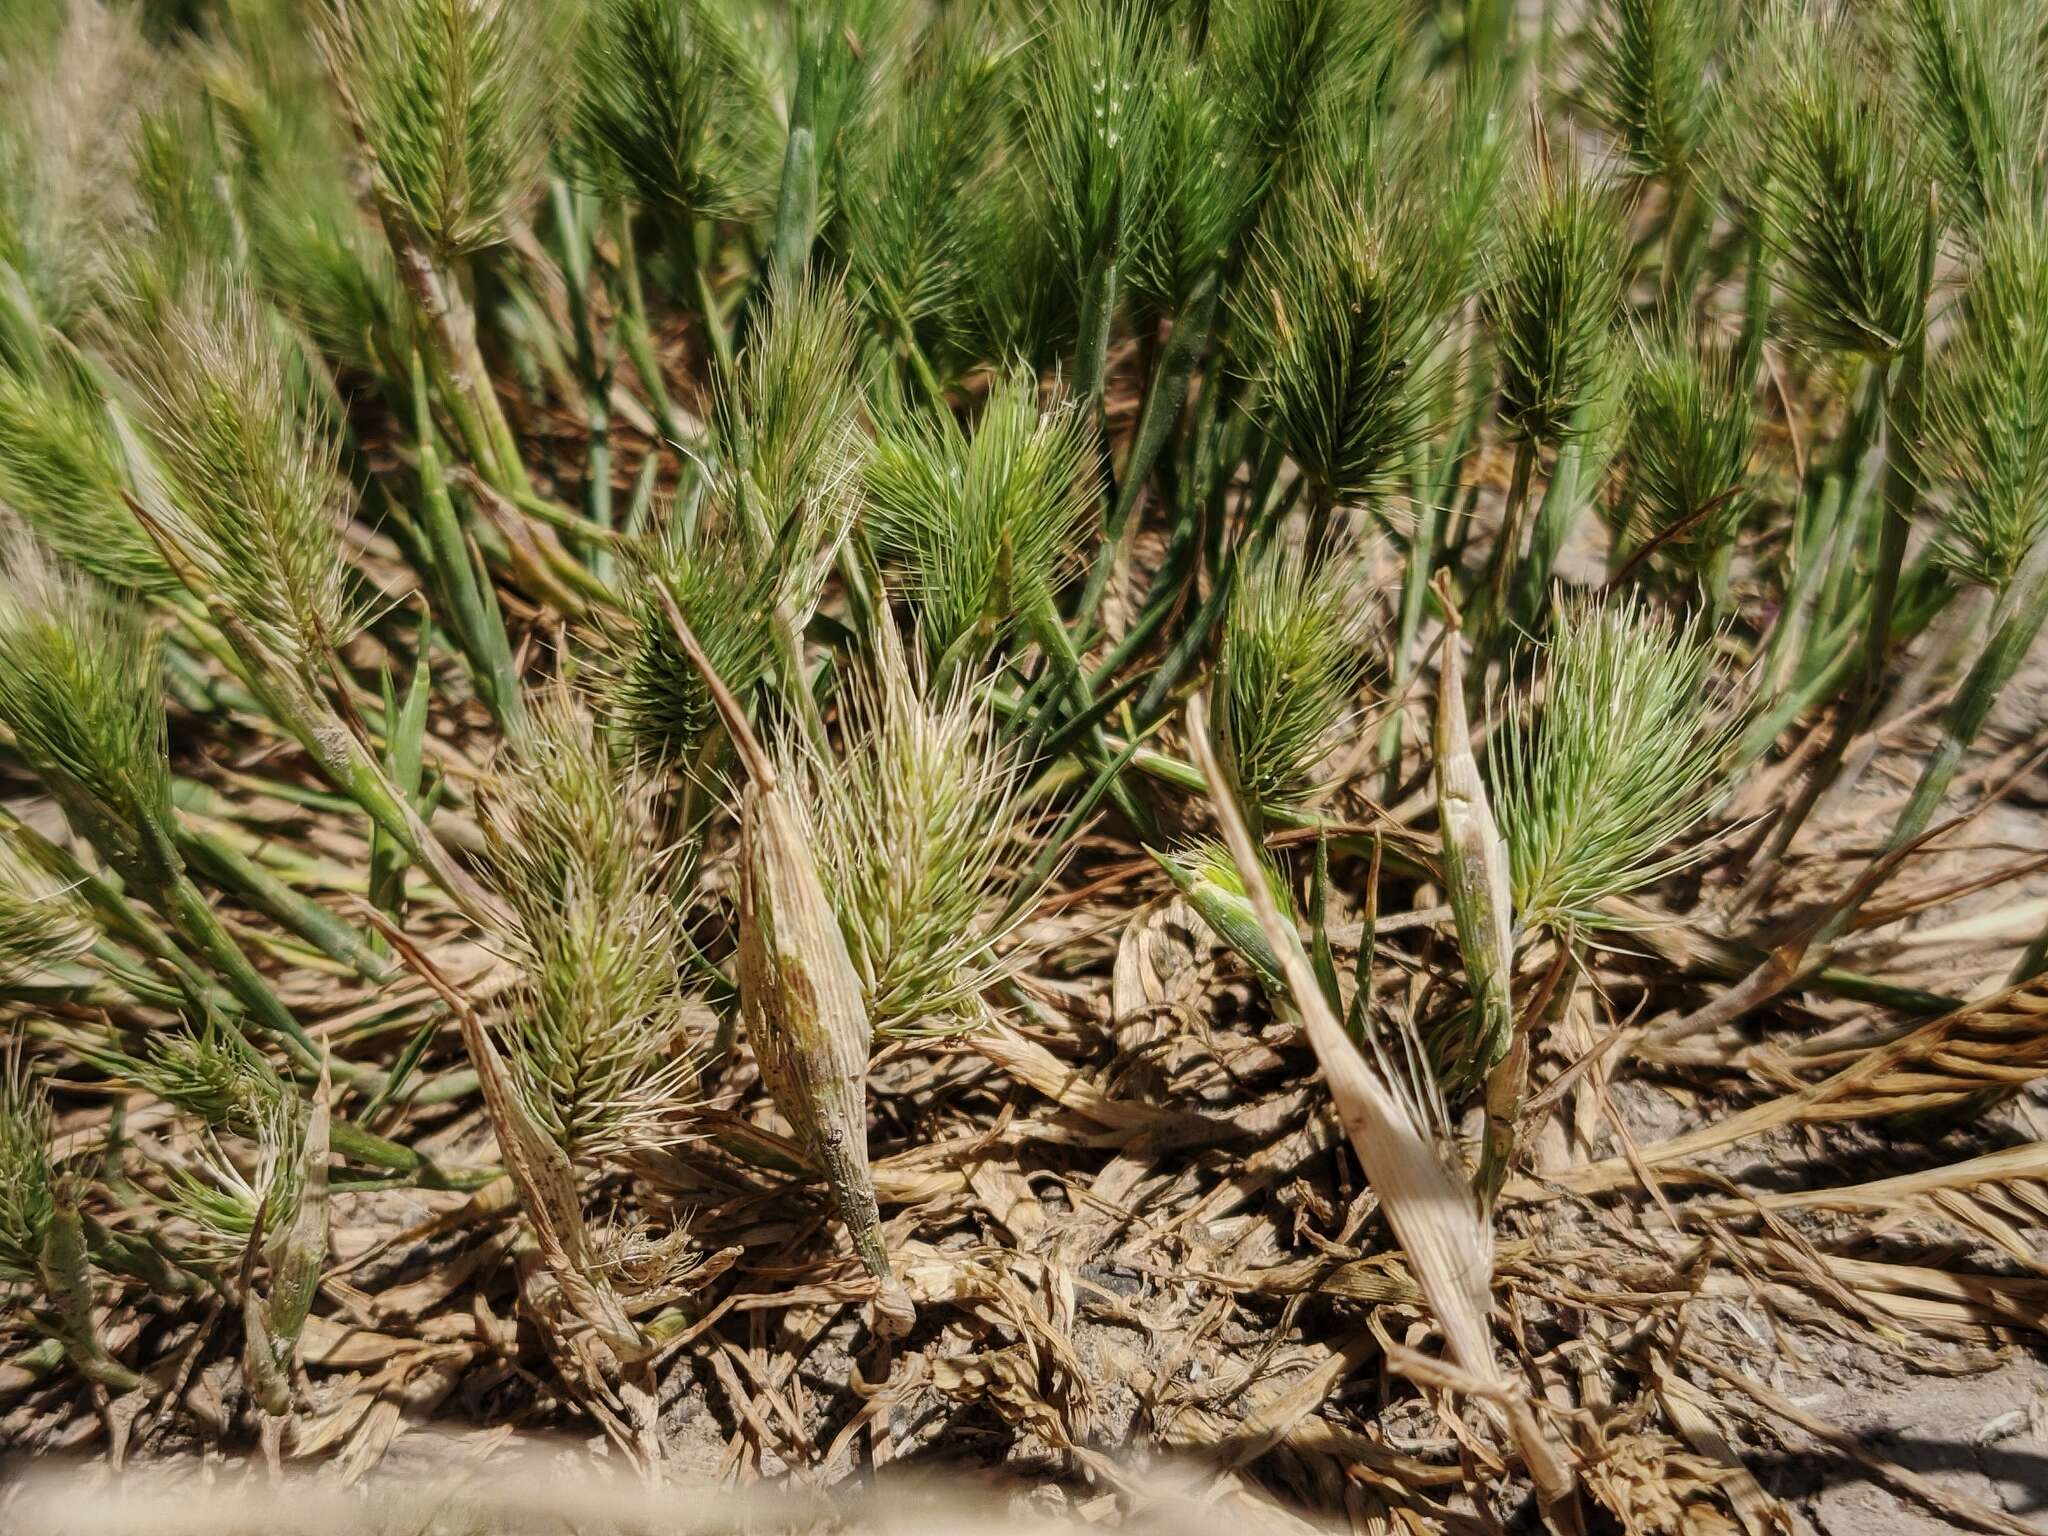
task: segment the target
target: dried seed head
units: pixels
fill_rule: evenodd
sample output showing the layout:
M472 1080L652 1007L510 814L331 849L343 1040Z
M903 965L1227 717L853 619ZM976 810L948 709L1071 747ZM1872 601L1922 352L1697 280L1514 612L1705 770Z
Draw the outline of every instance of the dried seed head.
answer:
M841 715L845 730L838 757L824 762L792 741L778 753L779 775L814 822L820 867L862 984L866 1009L878 1035L939 1032L967 1027L981 1017L972 1002L1006 973L990 923L1009 895L1010 876L1003 863L1016 827L1017 759L997 740L987 708L963 680L931 704L891 635L881 648L876 667L845 695Z
M522 736L479 801L479 813L499 889L518 918L524 972L503 1025L512 1078L528 1113L573 1164L675 1136L676 1110L688 1099L695 1069L688 1026L695 1009L682 987L682 934L669 854L657 842L655 787L612 756L589 718L565 688L537 700Z
M1510 989L1514 952L1508 854L1474 756L1464 694L1463 637L1454 624L1444 635L1434 735L1434 771L1444 877L1472 1000L1470 1027L1454 1048L1448 1067L1462 1081L1490 1069L1507 1049L1514 1029Z

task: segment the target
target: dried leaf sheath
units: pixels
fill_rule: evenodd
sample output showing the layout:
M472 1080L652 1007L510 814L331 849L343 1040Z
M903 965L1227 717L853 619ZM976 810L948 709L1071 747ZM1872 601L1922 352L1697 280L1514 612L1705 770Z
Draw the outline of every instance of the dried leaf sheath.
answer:
M1188 703L1187 724L1191 751L1206 781L1222 832L1299 1016L1338 1115L1461 1371L1501 1404L1534 1484L1548 1525L1562 1534L1584 1531L1575 1477L1535 1415L1529 1401L1499 1368L1487 1322L1494 1260L1493 1233L1474 1199L1404 1104L1345 1033L1323 995L1297 937L1281 918L1256 847L1210 745L1206 695L1198 694Z
M1510 873L1507 847L1496 824L1471 745L1471 732L1466 708L1460 634L1454 622L1444 636L1434 743L1436 785L1445 881L1473 1002L1473 1029L1458 1065L1483 1072L1507 1051L1513 1027L1509 986L1513 954Z
M878 1324L893 1335L907 1332L916 1314L893 1273L883 1241L866 1136L866 1079L873 1032L859 978L819 873L809 830L783 790L772 764L672 600L663 592L661 598L683 649L700 669L750 777L742 796L739 974L741 1008L766 1086L812 1160L826 1175L858 1256L882 1287L876 1303Z

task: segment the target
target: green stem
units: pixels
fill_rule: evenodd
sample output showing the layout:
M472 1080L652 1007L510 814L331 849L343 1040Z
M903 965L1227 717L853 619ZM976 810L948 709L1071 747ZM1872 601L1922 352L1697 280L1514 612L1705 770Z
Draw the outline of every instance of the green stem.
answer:
M736 379L736 363L731 339L715 295L708 260L700 251L698 220L687 213L672 227L670 239L671 258L680 275L686 276L692 288L695 305L713 357L717 384L720 390L731 390Z
M400 971L391 960L377 954L351 925L325 907L307 897L221 839L177 823L173 831L180 855L210 878L237 891L255 907L335 961L348 967L366 980L381 984L395 979Z
M1974 742L2000 692L2015 673L2048 618L2048 538L2038 539L2012 586L2002 593L1991 617L1990 630L1975 661L1941 720L1941 738L1924 766L1912 797L1896 819L1885 846L1889 853L1920 835L1941 803L1967 750Z
M1103 532L1103 541L1075 614L1084 625L1091 622L1115 564L1116 555L1137 502L1171 436L1189 392L1193 371L1208 341L1220 286L1220 272L1212 268L1198 280L1179 312L1167 343L1155 362L1129 452Z

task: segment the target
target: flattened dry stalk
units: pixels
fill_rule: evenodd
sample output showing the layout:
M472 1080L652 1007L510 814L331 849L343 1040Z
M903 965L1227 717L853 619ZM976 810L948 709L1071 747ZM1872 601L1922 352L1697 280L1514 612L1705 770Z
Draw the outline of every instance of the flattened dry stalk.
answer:
M766 1086L811 1159L825 1173L860 1260L880 1286L876 1302L876 1328L894 1338L907 1333L916 1319L909 1297L894 1275L883 1240L866 1135L866 1081L873 1034L859 976L822 881L802 815L785 794L774 766L673 601L665 591L659 596L685 654L698 666L749 776L742 800L739 962L741 1008Z
M1510 985L1513 954L1509 853L1497 826L1472 748L1465 696L1460 631L1456 613L1440 577L1439 594L1451 619L1444 634L1434 741L1435 779L1445 879L1475 1016L1458 1067L1473 1074L1488 1072L1510 1051L1514 1030ZM1493 1150L1494 1128L1489 1123L1488 1150Z
M479 1086L507 1171L530 1223L542 1259L553 1273L569 1306L625 1365L640 1362L649 1352L648 1342L631 1319L588 1240L572 1166L560 1146L535 1123L518 1096L505 1062L475 1009L407 936L380 913L366 909L366 914L425 982L446 1002L456 1017L464 1045L478 1076Z
M1503 1409L1550 1526L1563 1534L1584 1530L1573 1473L1537 1419L1527 1397L1497 1365L1487 1320L1494 1260L1492 1233L1464 1181L1444 1161L1423 1125L1355 1046L1326 1002L1297 936L1280 917L1261 858L1215 757L1208 730L1206 698L1197 693L1186 710L1189 741L1240 876L1282 973L1340 1119L1437 1321L1457 1369Z

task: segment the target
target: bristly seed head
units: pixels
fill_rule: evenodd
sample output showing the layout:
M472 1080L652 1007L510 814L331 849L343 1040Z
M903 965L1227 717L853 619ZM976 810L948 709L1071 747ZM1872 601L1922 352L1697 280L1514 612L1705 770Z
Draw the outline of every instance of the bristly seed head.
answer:
M682 987L684 938L670 852L659 843L654 785L615 759L586 713L564 689L537 701L528 728L479 800L479 812L499 890L519 918L523 974L502 1027L514 1082L530 1116L575 1164L675 1136L677 1110L687 1101L695 1070L692 1025L698 1006Z
M1489 763L1494 802L1508 848L1514 911L1518 925L1560 932L1622 927L1603 904L1685 867L1703 850L1673 846L1713 810L1725 789L1730 743L1743 712L1715 702L1711 694L1712 635L1645 610L1635 598L1566 601L1546 649L1543 696L1532 725L1512 715L1502 722Z
M821 871L862 984L871 1024L879 1035L936 1033L967 1027L981 1018L973 1002L1008 971L989 922L1011 892L1007 860L1018 832L1016 757L997 740L988 710L964 678L927 703L921 683L896 646L885 643L874 667L843 698L840 752L824 763L791 739L779 752L781 778L808 809L817 833Z

